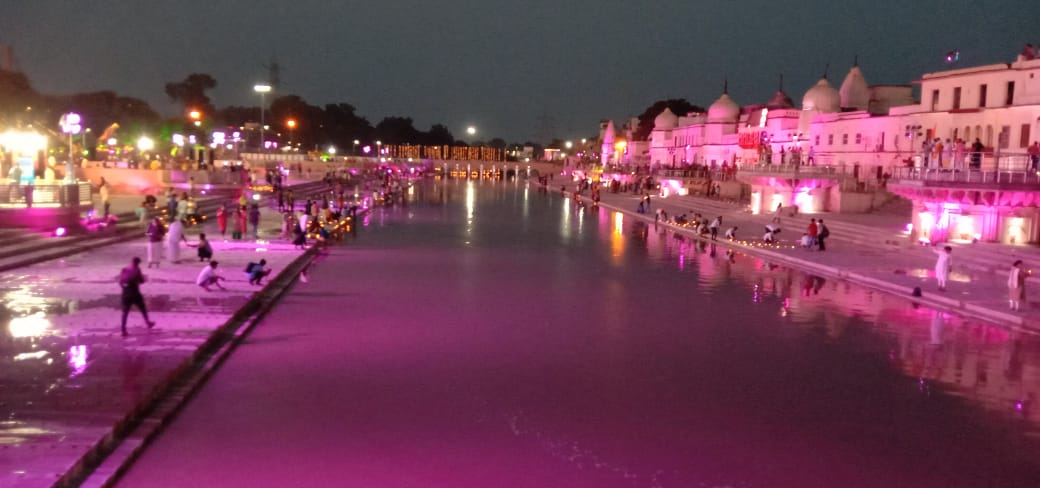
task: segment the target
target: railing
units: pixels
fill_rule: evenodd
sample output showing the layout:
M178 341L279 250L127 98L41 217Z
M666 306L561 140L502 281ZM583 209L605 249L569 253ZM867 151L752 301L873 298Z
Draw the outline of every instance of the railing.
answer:
M1040 185L1040 176L1037 171L1023 168L1022 170L995 170L991 171L971 170L957 170L933 168L895 168L890 179L895 180L924 181L929 182L991 184L1015 184Z
M55 183L41 183L37 182L32 185L15 184L9 179L1 179L0 184L0 207L72 207L92 205L91 188L90 182L78 182L73 184Z
M669 178L678 179L682 178L693 179L709 179L713 181L727 181L735 178L735 171L730 169L714 168L709 168L702 166L684 168L661 168L654 170L653 175L657 178Z

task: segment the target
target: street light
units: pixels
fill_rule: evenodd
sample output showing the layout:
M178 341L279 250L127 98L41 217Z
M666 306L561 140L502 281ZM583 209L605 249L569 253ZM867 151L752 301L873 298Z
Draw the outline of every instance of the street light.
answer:
M476 134L477 130L474 126L469 126L468 128L467 126L466 133L471 136L472 136Z
M260 94L261 98L260 117L260 152L264 152L264 123L265 101L265 95L271 91L272 87L267 84L258 84L254 86L254 91Z
M154 150L155 144L153 140L146 136L142 136L142 137L138 139L137 144L138 149L142 152L148 152Z
M353 141L353 154L356 155L357 155L357 147L360 143L361 142L357 139L356 139L354 140Z
M290 148L293 140L293 132L297 124L295 120L293 119L288 119L286 123L287 126L289 130L290 136L289 138Z
M78 113L70 113L63 114L60 120L61 129L63 133L68 134L69 140L69 163L74 164L73 155L73 136L81 132L81 117Z
M573 142L568 140L568 141L565 142L565 148L567 149L571 149L573 146Z

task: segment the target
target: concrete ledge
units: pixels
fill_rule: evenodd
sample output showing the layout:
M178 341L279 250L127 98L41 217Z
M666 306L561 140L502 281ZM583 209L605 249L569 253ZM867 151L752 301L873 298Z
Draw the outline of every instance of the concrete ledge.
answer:
M96 443L55 483L55 487L110 486L198 390L241 341L291 287L301 272L311 263L318 253L313 246L287 266L222 325L212 332L206 341L172 371L142 400L113 427L112 431ZM128 449L120 449L125 443Z
M1040 331L1040 317L1025 316L978 305L937 293L926 292L920 297L911 296L913 288L833 266L827 265L765 249L726 240L711 241L718 246L761 258L799 270L845 281L903 298L910 302L1001 325ZM676 233L692 239L704 241L709 240L695 234L689 229L666 222L656 221L651 214L641 214L628 209L618 207L601 201L597 205L658 226L663 226ZM573 192L565 191L561 196L569 198L573 197ZM582 201L592 204L591 199L584 197ZM541 188L536 182L529 182L530 185Z

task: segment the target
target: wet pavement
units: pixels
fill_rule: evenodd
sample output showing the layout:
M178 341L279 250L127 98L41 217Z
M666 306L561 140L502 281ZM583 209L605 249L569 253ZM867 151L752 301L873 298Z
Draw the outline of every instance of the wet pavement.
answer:
M163 263L158 269L143 269L148 281L142 287L152 319L159 323L155 329L147 330L140 314L135 308L128 317L129 338L120 337L120 290L115 278L132 256L145 256L145 239L130 239L125 243L89 251L0 274L0 443L0 487L49 487L125 416L243 304L259 288L249 285L243 271L246 263L264 258L276 272L302 253L286 242L224 241L214 229L207 229L228 290L206 293L193 283L203 265L194 258L195 249L181 245L182 264ZM271 239L279 218L266 214L268 231L261 236ZM188 229L188 241L196 242L198 229Z
M447 181L419 189L410 205L375 212L357 241L335 251L283 300L131 469L119 486L473 486L708 487L1039 486L1036 395L1040 382L1040 341L1037 336L913 305L908 299L797 271L690 240L614 212L579 208L563 199L510 183Z

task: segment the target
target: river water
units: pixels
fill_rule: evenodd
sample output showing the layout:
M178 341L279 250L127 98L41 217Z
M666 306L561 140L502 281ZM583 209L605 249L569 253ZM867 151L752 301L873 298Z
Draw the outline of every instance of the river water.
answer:
M120 486L609 487L707 487L1040 486L1036 398L1040 343L1033 335L961 319L849 284L807 275L754 258L704 246L609 211L575 207L573 202L510 182L438 181L414 187L406 205L372 211L356 238L329 252L262 323L124 478Z

